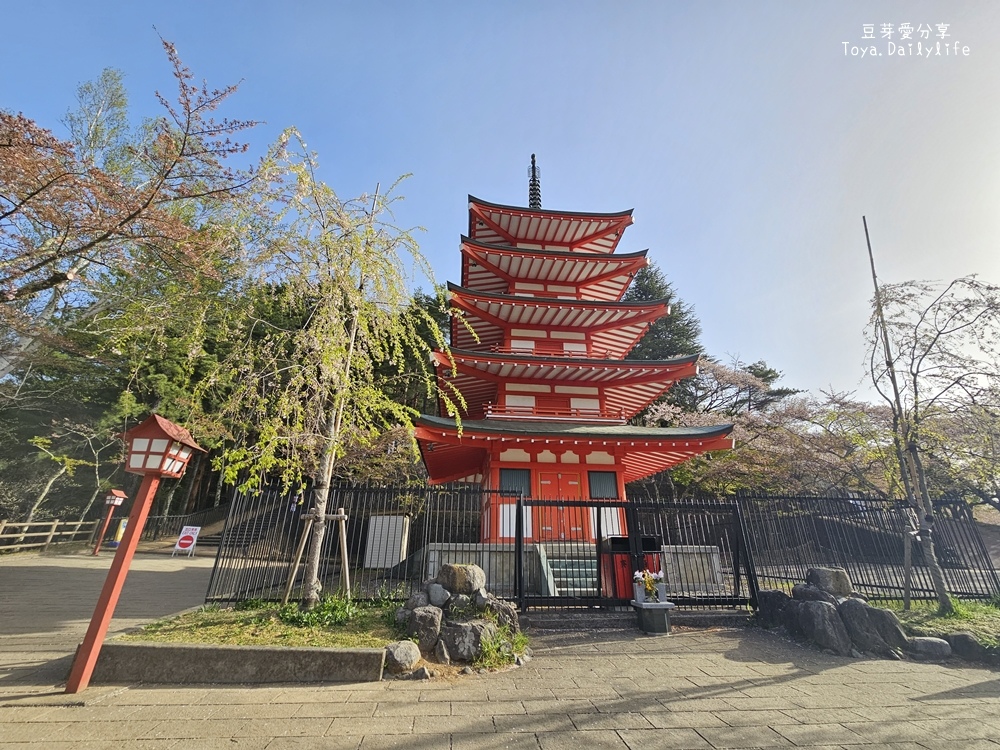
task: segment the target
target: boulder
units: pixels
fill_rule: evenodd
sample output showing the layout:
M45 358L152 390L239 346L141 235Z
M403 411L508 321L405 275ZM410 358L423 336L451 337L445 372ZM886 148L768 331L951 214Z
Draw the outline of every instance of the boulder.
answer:
M447 622L441 629L440 636L452 660L471 662L479 655L483 638L494 638L497 633L497 625L487 620L472 620L464 623Z
M426 591L421 590L413 593L404 604L404 607L409 610L414 610L420 607L427 606L430 602Z
M801 604L799 615L800 626L804 635L821 647L830 649L839 655L846 656L850 655L852 648L852 641L845 627L838 614L837 607L829 602L821 601L806 601Z
M442 612L440 608L429 605L414 609L407 630L407 635L416 637L418 640L417 644L422 652L430 652L436 644L441 630Z
M487 602L491 596L485 588L480 588L475 591L473 595L473 599L478 607L482 608L485 607Z
M893 650L906 650L908 638L895 614L889 610L869 606L867 614L870 622L884 642Z
M496 621L499 626L507 626L511 634L516 634L520 632L519 615L516 607L513 603L499 599L491 595L487 600L484 610L490 612L495 617Z
M451 660L450 655L444 640L439 638L434 650L435 658L438 663L446 665L451 665Z
M802 635L803 631L801 623L801 612L804 602L788 598L780 614L781 623L790 635Z
M471 595L486 585L486 575L482 568L476 565L446 564L441 566L435 581L453 593Z
M853 591L853 586L844 568L828 567L811 568L807 571L806 582L838 598L849 597Z
M412 616L412 611L404 607L399 607L395 613L395 619L396 623L403 626L407 625Z
M430 583L427 588L427 596L431 605L441 608L446 604L451 597L451 592L438 583Z
M809 584L795 584L792 590L792 598L801 601L821 601L829 603L835 606L839 603L836 596L828 592Z
M758 607L756 615L756 622L765 628L774 628L782 624L782 613L790 600L789 596L780 590L760 590L758 594Z
M882 638L868 616L869 608L865 603L853 598L845 598L837 607L838 613L853 643L859 651L880 654L885 654L892 650Z
M952 655L952 649L948 641L939 638L929 637L913 637L909 639L907 649L908 653L915 658L922 660L939 660L946 659Z
M972 633L966 632L958 632L945 636L954 654L967 661L983 661L987 660L988 654L987 650L975 637Z
M421 655L419 647L412 641L406 640L390 644L385 649L386 654L385 667L391 674L401 674L412 671L420 661Z
M450 618L467 618L474 614L474 609L472 605L472 598L467 595L461 594L452 594L447 604L447 610Z

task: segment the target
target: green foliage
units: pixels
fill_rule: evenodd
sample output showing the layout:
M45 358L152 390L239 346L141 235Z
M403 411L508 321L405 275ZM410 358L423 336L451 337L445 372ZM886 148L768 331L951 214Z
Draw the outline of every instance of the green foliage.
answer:
M351 600L342 596L330 596L322 598L316 606L307 610L300 608L298 604L293 603L280 607L277 611L278 618L286 624L298 627L331 627L344 625L360 615L362 609Z
M522 633L513 634L508 625L498 626L495 636L482 638L480 652L474 661L476 667L487 669L498 669L513 664L517 656L523 654L528 644L528 638Z

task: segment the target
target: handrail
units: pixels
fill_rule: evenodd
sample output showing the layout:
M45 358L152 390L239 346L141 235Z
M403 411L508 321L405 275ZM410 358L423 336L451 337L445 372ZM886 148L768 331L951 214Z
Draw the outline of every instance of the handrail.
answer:
M540 351L533 348L515 347L497 344L490 347L491 352L502 354L522 354L531 356L546 357L559 357L589 359L612 359L612 351L605 349L602 353L596 350L580 351L568 351L562 350L546 351L544 350Z
M592 421L605 421L624 422L626 418L624 409L616 411L601 409L572 407L560 408L548 407L486 404L484 408L486 418L529 419L539 420L556 419L572 419Z

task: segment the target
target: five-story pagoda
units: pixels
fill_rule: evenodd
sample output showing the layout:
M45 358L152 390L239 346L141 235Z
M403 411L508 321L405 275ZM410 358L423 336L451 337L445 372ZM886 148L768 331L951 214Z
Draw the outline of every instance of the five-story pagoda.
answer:
M507 500L489 500L483 509L482 542L511 543L515 535L516 496L557 500L624 500L626 483L644 478L705 452L732 448L731 425L691 428L645 428L626 423L678 380L697 374L696 356L657 361L628 361L624 359L654 321L670 312L665 301L621 302L636 272L647 264L646 252L616 254L624 229L632 223L631 211L610 214L542 210L537 166L532 154L528 208L492 204L469 196L469 233L461 240L462 284L448 284L451 305L463 313L474 334L459 319L451 323L451 356L435 354L441 387L457 387L468 404L458 429L453 419L423 415L416 422L416 436L431 482L472 481L511 494ZM524 541L594 540L593 519L551 508L537 508L523 518ZM621 532L622 518L604 518L603 534Z

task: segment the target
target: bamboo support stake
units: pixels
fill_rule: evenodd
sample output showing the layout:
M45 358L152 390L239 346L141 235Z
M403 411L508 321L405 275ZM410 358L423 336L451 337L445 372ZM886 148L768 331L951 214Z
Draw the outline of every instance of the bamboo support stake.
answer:
M339 530L340 544L341 568L341 585L347 599L350 600L351 596L351 589L350 574L348 566L348 556L346 526L347 517L344 508L338 508L337 517Z

